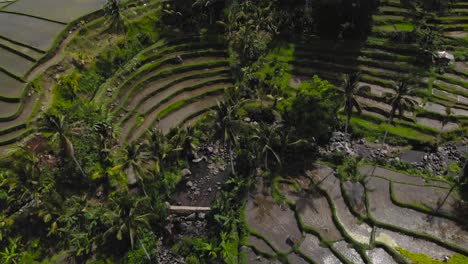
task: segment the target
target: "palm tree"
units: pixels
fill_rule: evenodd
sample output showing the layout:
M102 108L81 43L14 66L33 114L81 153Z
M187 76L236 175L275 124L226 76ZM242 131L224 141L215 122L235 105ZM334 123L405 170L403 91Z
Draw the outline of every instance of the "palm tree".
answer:
M23 198L35 197L35 198L39 199L38 192L41 186L39 185L41 176L42 170L39 157L33 152L29 150L23 146L21 146L16 149L14 149L11 158L11 163L12 167L15 171L14 175L10 175L14 177L7 178L7 180L10 190L17 189L18 193L19 192L17 197L21 198L17 200L23 200Z
M279 155L282 160L283 165L285 162L287 157L287 153L289 149L297 147L311 147L313 144L313 140L312 142L308 140L304 139L296 139L298 138L293 136L294 132L294 127L284 126L286 125L280 125L282 126L278 129L280 140L280 150Z
M167 140L166 136L162 132L161 130L154 128L155 129L148 130L147 133L146 139L144 143L147 147L151 155L151 157L154 162L154 171L157 173L164 171L165 165L170 162L171 154L172 153L177 151Z
M236 145L237 139L235 133L235 127L236 129L235 121L237 117L236 114L236 106L232 106L225 102L218 102L216 107L214 111L215 125L215 137L222 140L224 145L228 147L232 172L235 175L235 171L233 161L233 154L232 147Z
M98 140L100 152L100 156L101 162L105 162L109 158L110 148L113 141L116 137L115 131L111 123L109 122L103 121L95 124L93 128L94 132L98 135Z
M271 162L269 160L270 154L274 159L276 165L280 166L282 165L280 156L277 153L276 148L280 142L279 130L281 129L281 126L277 124L273 124L273 125L261 123L258 128L255 129L255 134L252 139L256 141L258 149L258 153L257 157L261 158L263 160L264 166L263 164L265 170L269 170Z
M120 32L125 33L125 25L123 17L121 13L120 0L107 0L107 1L104 7L105 13L109 20L109 30L113 32Z
M409 80L401 80L398 84L395 93L390 93L386 94L384 98L391 106L391 110L390 114L383 139L382 145L384 145L389 131L389 127L393 122L397 109L398 111L398 115L400 118L404 115L404 111L410 111L414 109L417 104L417 102L409 96L414 95L414 90L409 84Z
M185 158L189 159L189 160L193 158L193 154L195 150L196 146L194 144L194 135L195 131L192 127L188 127L179 131L178 139L182 154Z
M150 158L150 153L146 150L144 145L136 142L132 142L125 146L123 152L120 165L112 170L119 170L125 172L129 186L135 184L138 180L142 180L148 172L147 168Z
M104 234L104 238L114 234L118 240L128 239L132 249L134 246L134 242L144 230L151 230L150 221L155 215L150 212L150 200L148 197L140 198L131 197L127 194L123 195L119 195L116 197L111 198L112 210L105 213L104 218L106 222L111 226Z
M438 212L442 207L450 196L453 191L458 187L458 188L468 183L468 160L467 160L464 165L464 166L460 172L460 175L453 186L451 188L447 194L444 198L439 204L435 211L436 215ZM432 219L432 214L430 219Z
M85 178L86 176L83 169L77 159L75 155L74 145L70 139L71 133L71 124L68 123L66 116L59 114L49 113L45 113L39 121L39 126L38 130L43 133L49 138L50 142L54 143L58 142L60 146L62 153L67 157L73 160L77 167Z
M363 86L359 86L361 75L358 71L354 73L345 75L343 87L339 91L343 96L343 100L342 105L346 114L345 134L347 134L353 110L354 109L358 110L359 115L362 111L360 105L355 96L359 93L365 90L370 90L370 86L367 85Z
M208 9L209 21L210 19L210 25L213 24L213 18L215 10L214 9L214 4L218 2L224 2L224 0L198 0L193 3L192 7L200 7Z

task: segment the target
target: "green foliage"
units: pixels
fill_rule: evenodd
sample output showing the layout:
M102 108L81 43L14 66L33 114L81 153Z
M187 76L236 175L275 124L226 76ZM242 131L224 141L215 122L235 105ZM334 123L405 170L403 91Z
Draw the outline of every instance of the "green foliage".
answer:
M345 157L346 159L346 154L342 152L333 152L329 154L326 156L321 158L323 159L327 162L329 162L334 165L338 165L343 164Z
M166 2L163 6L163 10L161 18L162 26L167 29L175 29L187 32L196 32L201 31L205 28L212 29L216 29L216 22L220 20L223 14L223 10L226 4L225 1L190 0L174 0L176 1Z
M293 44L275 43L275 46L269 50L269 53L262 57L252 65L242 68L241 73L240 91L243 96L254 97L255 92L262 97L263 100L265 96L271 100L278 100L287 94L292 94L293 92L290 85L292 66L288 63L294 60L294 55L295 47Z
M247 117L251 118L251 120L256 120L261 121L267 123L273 123L275 119L274 113L272 107L271 109L271 104L256 100L250 100L252 101L247 101L241 105L237 111L237 114L241 120Z
M335 91L329 82L321 80L318 76L314 76L311 81L307 81L302 83L297 92L296 97L291 97L279 103L279 109L281 110L285 123L296 128L298 135L305 139L314 138L321 142L326 142L330 134L337 125L336 111L337 111L339 102L336 99Z
M225 24L230 45L231 50L235 52L233 55L234 60L239 63L241 67L251 64L256 61L259 57L265 53L271 41L276 30L276 25L274 19L272 3L270 1L260 0L247 0L249 1L235 2L229 7L227 11L229 15Z
M372 14L380 1L370 0L360 0L358 1L312 1L312 15L317 27L317 33L323 36L332 37L337 37L358 38L363 39L371 32L372 24Z
M154 263L154 259L156 259L158 250L157 245L157 238L154 233L150 232L144 234L142 239L139 242L136 248L128 252L126 258L123 262L130 264L147 264Z
M183 256L188 257L192 256L192 258L196 256L198 260L203 259L209 259L213 260L217 258L219 250L214 244L202 238L193 238L185 237L172 247L172 251L177 254Z
M429 144L435 141L435 137L429 134L421 132L417 129L410 127L403 126L403 123L395 121L395 125L391 125L388 127L389 133L386 143L394 145L407 145L408 143L416 145L422 145ZM358 136L363 137L367 137L371 141L376 140L381 140L382 136L385 132L386 128L385 120L379 118L375 118L364 115L358 116L360 117L354 116L351 120L351 125L353 128L353 133Z
M457 162L454 162L450 163L450 164L447 169L450 174L455 175L459 175L461 171L461 169Z
M15 264L19 263L20 255L17 248L18 248L18 243L19 239L18 238L13 240L10 239L10 244L9 246L4 248L4 249L0 254L0 258L2 263L9 264Z
M446 12L452 5L452 4L456 3L456 0L402 0L401 2L403 6L413 9L413 10L418 9L422 9L426 12L430 12L433 11L437 12L442 13Z
M444 263L455 264L460 264L467 263L468 261L468 257L460 254L456 254L447 261L447 262L443 261L435 260L424 254L420 254L414 253L399 247L395 248L404 256L409 259L414 264L440 264Z
M361 159L357 157L351 156L345 158L342 165L338 166L338 173L340 180L344 181L348 181L357 182L364 180L366 176L360 173L358 169L359 168Z
M187 261L184 263L189 264L200 264L200 262L198 258L199 257L193 256L195 255L191 255L187 257L185 261Z

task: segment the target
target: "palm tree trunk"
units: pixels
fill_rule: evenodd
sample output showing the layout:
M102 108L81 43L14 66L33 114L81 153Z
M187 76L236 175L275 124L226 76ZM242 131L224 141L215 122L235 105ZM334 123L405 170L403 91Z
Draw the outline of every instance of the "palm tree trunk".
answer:
M140 243L140 246L141 244L143 250L145 254L147 259L150 261L151 261L151 258L145 246L141 241L139 238L137 238Z
M439 146L441 138L443 131L445 125L443 124L439 132L437 137L436 146Z
M72 159L84 178L88 178L87 177L83 169L80 164L76 158L73 144L67 137L63 136L62 137L62 146L65 152L65 155Z
M438 135L436 144L437 146L441 143L440 142L443 132L444 128L447 123L446 124L445 119L443 123L442 121L442 125Z
M386 139L388 135L389 127L391 124L393 120L396 109L392 105L392 111L391 111L389 119L387 124L386 127L384 135L382 142L382 148L385 145Z
M84 178L88 178L87 177L83 169L74 155L71 157L77 167L81 173Z
M234 174L236 174L234 166L233 154L232 147L230 143L228 143L229 152L230 158L231 168L232 174L236 175Z
M351 117L351 113L347 113L347 117L345 127L345 134L348 134L348 129L350 122Z
M434 212L436 215L442 207L444 205L448 198L457 186L457 184L454 184L449 191L442 201L443 202L439 203L435 211ZM433 216L432 214L429 219L432 220Z

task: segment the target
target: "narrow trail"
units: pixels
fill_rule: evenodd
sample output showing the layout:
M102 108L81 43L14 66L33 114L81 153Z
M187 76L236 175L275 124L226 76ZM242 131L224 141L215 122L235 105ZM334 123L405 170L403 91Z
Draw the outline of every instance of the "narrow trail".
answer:
M43 73L51 67L61 62L64 58L64 54L66 46L72 41L74 37L78 34L79 30L75 30L64 39L61 43L58 49L52 57L46 61L34 67L32 71L27 75L26 80L29 82L33 80L39 75Z
M75 30L70 34L61 42L54 55L49 59L41 63L36 65L30 73L28 73L25 79L28 83L32 81L40 75L46 72L50 68L62 62L65 57L65 50L67 46L79 32L79 30ZM36 100L41 104L40 111L45 111L50 108L52 103L53 93L53 86L55 85L55 81L50 82L44 82L44 86L42 88L42 94ZM7 151L13 144L0 147L0 156L4 155ZM23 109L23 113L19 116L30 115L32 110L33 110L31 106Z

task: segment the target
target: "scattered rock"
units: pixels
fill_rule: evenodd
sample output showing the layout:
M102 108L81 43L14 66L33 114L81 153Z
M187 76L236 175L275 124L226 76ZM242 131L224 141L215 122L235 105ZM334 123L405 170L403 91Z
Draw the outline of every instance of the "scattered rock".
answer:
M188 181L186 184L187 187L192 188L194 186L192 181Z
M199 213L198 216L199 219L204 220L205 220L206 216L206 214L204 213Z
M189 216L185 217L185 220L189 221L193 221L196 220L196 214L194 213L190 214Z
M206 161L204 162L208 161L208 160L206 156L202 156L202 157L195 159L192 160L193 163L200 163L202 161Z
M192 175L192 172L187 168L186 168L182 170L182 176L184 177Z
M299 241L295 238L290 236L288 236L286 240L286 242L289 246L293 247L297 244L298 244Z

